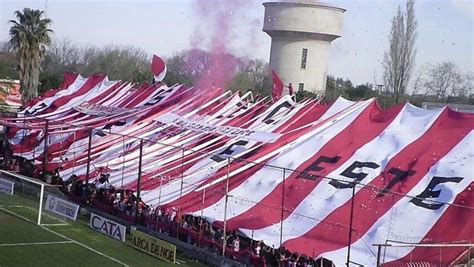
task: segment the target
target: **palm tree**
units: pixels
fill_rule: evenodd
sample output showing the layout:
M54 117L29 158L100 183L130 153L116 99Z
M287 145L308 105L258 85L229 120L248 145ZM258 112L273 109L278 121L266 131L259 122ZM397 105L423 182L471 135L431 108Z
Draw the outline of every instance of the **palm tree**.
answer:
M8 21L13 24L9 30L10 38L9 43L16 49L18 61L17 68L19 73L23 104L38 95L37 90L39 82L39 73L41 69L41 63L44 58L46 46L51 43L50 33L53 31L47 27L53 22L47 18L41 18L44 12L40 10L35 10L28 8L24 8L22 12L17 10L14 13L17 19Z

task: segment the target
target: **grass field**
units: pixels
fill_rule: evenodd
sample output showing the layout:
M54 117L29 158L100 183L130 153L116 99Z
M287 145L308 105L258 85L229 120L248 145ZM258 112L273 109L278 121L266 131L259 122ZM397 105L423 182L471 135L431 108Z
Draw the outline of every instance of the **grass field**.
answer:
M35 201L24 197L12 196L0 193L0 267L13 266L167 266L171 264L145 254L121 242L90 229L85 221L79 220L75 222L69 221L65 222L47 214L42 217L42 223L49 225L36 226L38 213L34 207L39 204ZM178 266L202 266L204 265L183 257L178 253L177 262Z

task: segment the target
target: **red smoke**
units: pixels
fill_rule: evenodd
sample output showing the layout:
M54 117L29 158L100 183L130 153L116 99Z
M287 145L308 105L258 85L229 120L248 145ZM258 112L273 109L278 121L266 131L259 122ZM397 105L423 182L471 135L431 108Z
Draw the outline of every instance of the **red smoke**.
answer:
M209 65L195 84L196 88L209 88L213 86L224 88L228 86L236 72L239 61L232 54L229 46L234 38L244 38L247 36L234 36L235 28L240 24L245 23L245 14L252 2L251 0L234 0L230 1L214 0L198 0L195 5L195 9L200 23L192 38L192 45L194 49L205 41L209 41L210 54ZM188 64L193 64L191 55L188 60Z

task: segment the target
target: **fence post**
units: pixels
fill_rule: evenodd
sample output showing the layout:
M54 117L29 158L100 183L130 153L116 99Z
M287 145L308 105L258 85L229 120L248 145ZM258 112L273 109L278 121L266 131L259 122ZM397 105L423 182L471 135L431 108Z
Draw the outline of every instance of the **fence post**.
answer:
M286 172L285 174L286 169L283 169L282 185L282 191L281 208L281 214L280 231L280 248L282 244L283 226L284 208L284 204L285 186L285 178Z
M226 241L226 234L227 218L227 214L228 194L229 181L230 167L230 158L228 158L227 161L227 175L226 179L225 196L224 214L223 231L223 239L222 256L225 257Z
M140 199L141 187L141 182L142 168L142 164L143 146L143 139L140 139L139 156L139 160L137 185L137 190L136 209L135 216L136 214L135 220L137 223L139 216L139 212L138 214L139 208Z
M90 164L91 158L91 154L92 136L92 128L89 128L88 141L88 150L87 157L86 174L86 185L88 188L89 180Z
M123 160L122 161L122 171L121 184L121 188L123 188L124 171L125 167L125 152L126 148L125 143L125 136L122 136L122 145L123 143L122 149L123 147L122 155L121 155Z
M378 249L377 247L377 260L376 267L380 267L381 266L380 263L381 247L381 245L377 245Z
M352 189L351 207L350 214L349 234L348 241L348 246L347 259L346 266L349 267L350 261L350 253L352 237L352 232L353 216L354 204L355 190L357 183L355 183Z
M48 158L48 138L49 122L46 118L45 121L45 127L44 142L43 159L43 175L46 175L46 171Z
M182 149L181 166L181 177L180 194L180 199L182 196L183 189L184 175L184 148Z
M203 214L205 199L205 194L206 188L204 188L203 191L202 200L202 204L200 218L200 225L199 242L199 246L201 246L202 234L203 228L202 230L203 220Z

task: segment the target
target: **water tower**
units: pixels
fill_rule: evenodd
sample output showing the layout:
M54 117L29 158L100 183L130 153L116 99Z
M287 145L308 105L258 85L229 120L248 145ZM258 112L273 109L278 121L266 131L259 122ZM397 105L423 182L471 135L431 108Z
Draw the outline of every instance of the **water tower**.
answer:
M288 0L277 2L267 2L263 4L265 8L265 13L263 31L272 37L270 60L270 67L278 73L285 84L292 83L293 88L297 91L304 90L313 92L323 96L326 87L327 67L330 45L332 41L341 36L341 32L344 9L332 6L315 1L301 0Z

